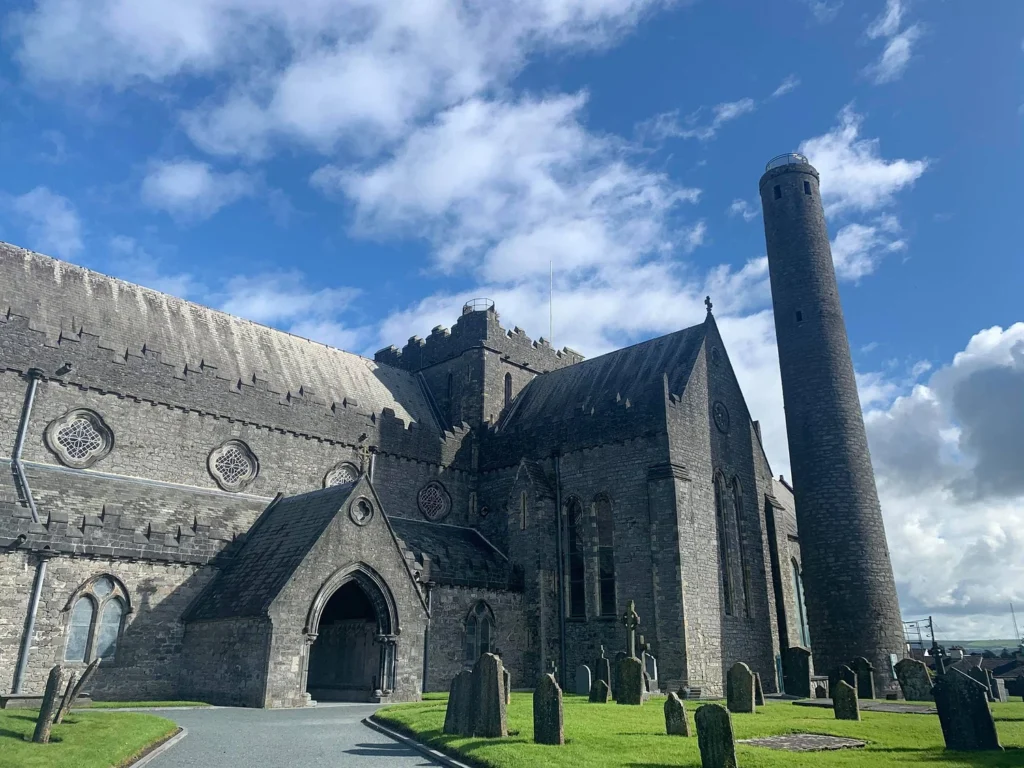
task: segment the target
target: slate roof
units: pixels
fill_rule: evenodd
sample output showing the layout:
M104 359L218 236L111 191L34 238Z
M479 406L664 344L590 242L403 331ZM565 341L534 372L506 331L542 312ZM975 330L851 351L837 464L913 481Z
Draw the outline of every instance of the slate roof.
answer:
M662 395L662 376L667 373L671 392L681 394L687 382L699 349L705 338L705 325L701 324L559 369L538 375L520 392L499 429L503 431L565 419L577 412L611 407L629 400L632 407Z
M215 367L220 377L252 383L254 375L280 394L304 392L329 403L355 403L359 412L379 414L384 407L392 408L400 419L435 426L424 393L413 374L359 356L33 252L0 241L0 314L14 313L28 318L30 327L45 333L50 344L61 336L76 336L83 331L99 337L100 346L137 355L144 349L159 352L161 361L198 369L201 363Z
M355 486L354 482L275 500L255 523L240 551L206 589L186 615L186 620L197 620L263 616L276 596L346 502Z
M479 586L502 589L515 588L515 575L508 560L475 529L404 518L391 517L389 519L396 534L405 549L413 554L418 562L424 563L424 556L429 557L429 568L424 570L423 577L444 585Z

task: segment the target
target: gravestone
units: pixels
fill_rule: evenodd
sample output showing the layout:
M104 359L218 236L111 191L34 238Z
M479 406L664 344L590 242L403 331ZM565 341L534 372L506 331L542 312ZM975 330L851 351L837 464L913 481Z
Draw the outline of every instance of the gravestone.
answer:
M61 724L65 715L70 708L72 697L76 688L79 677L77 671L71 671L69 674L63 697L61 699L54 718L54 724Z
M963 751L1000 750L995 724L989 705L984 685L952 667L948 672L937 680L933 693L947 750Z
M609 687L605 680L599 678L593 682L589 695L589 703L608 703L611 699L611 695Z
M652 682L646 670L647 669L642 668L642 674L643 686L645 694L646 695L650 694L652 687Z
M988 672L980 667L973 667L967 671L968 676L980 684L985 688L987 698L990 703L993 699L991 692L989 677Z
M932 701L932 684L930 672L924 663L910 658L904 658L895 664L896 675L905 700L910 701Z
M836 684L832 691L832 696L835 719L840 720L860 720L858 697L857 690L846 681L840 680Z
M645 691L643 677L643 670L640 660L635 658L623 658L617 663L618 675L618 687L615 693L615 699L618 704L627 705L642 705L645 697Z
M856 674L848 665L840 664L829 674L829 689L830 693L834 691L838 682L842 681L846 682L858 691L858 682Z
M55 724L60 724L73 706L75 702L88 684L101 663L101 659L98 658L88 665L75 684L72 688L70 696L65 696L65 702L63 702L55 720Z
M760 674L755 672L754 674L755 692L755 706L765 706L765 699L761 682Z
M600 648L600 656L595 660L594 679L605 681L610 690L612 681L611 674L611 667L609 659L606 658L603 644Z
M730 712L719 704L704 704L696 710L695 719L702 768L737 768L735 745Z
M478 737L495 738L507 736L507 714L504 684L503 665L495 654L483 653L473 667L473 703L475 710L473 735Z
M988 681L988 686L990 694L989 702L994 702L999 701L994 674L991 670L986 670Z
M666 700L664 707L664 712L666 727L666 733L669 735L690 736L689 727L684 703L675 693L670 692Z
M465 736L472 736L475 723L475 712L473 700L473 673L469 671L462 671L452 680L443 729L446 734Z
M581 664L576 668L575 679L575 693L578 695L589 695L592 684L591 670L587 665Z
M66 673L63 665L56 665L50 670L45 689L43 699L37 719L36 727L32 738L33 742L45 744L49 742L51 729L66 678Z
M541 676L534 691L533 700L534 742L542 744L559 745L564 744L563 709L562 692L553 675L547 674Z
M806 698L811 698L811 653L808 649L798 646L792 646L786 650L783 658L784 678L784 687L786 694Z
M755 709L754 675L746 664L742 662L736 662L729 671L727 677L727 706L729 711L735 713L753 713Z
M640 618L635 610L635 604L632 599L627 603L627 608L620 621L626 629L627 634L626 651L627 656L631 658L636 658L636 630L640 623Z
M1009 698L1005 682L1002 678L993 678L993 697L995 702L1005 703L1009 701Z
M502 664L503 686L506 707L510 704L511 694L511 678L509 670Z
M874 676L874 667L865 657L857 657L850 662L849 666L856 675L857 683L857 693L859 699L872 699L876 698L876 694Z
M611 671L612 681L610 687L613 699L617 699L618 691L620 687L619 668L620 662L629 657L624 651L618 651L615 656L614 661L611 667Z

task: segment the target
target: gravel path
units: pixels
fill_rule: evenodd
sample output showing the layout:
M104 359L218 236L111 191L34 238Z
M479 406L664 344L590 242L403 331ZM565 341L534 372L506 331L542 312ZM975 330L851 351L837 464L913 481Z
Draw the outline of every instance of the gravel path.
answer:
M146 768L284 768L323 766L342 766L411 768L415 766L437 766L435 762L363 725L361 721L376 709L376 705L356 704L323 704L314 708L281 710L230 708L180 710L163 710L157 713L188 729L188 736L151 762Z

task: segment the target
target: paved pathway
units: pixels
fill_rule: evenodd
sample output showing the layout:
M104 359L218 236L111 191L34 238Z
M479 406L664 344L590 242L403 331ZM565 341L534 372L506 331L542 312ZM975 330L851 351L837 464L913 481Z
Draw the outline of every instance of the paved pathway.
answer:
M372 768L411 768L415 766L437 766L435 762L365 726L361 721L376 709L376 705L356 704L328 704L306 709L272 710L233 708L178 710L162 710L157 713L188 729L186 737L150 763L146 768L284 768L324 766L354 766Z

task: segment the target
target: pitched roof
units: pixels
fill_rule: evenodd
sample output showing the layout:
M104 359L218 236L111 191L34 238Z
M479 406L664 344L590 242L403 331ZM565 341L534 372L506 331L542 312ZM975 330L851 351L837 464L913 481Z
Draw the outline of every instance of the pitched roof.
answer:
M419 562L424 563L423 578L447 585L474 586L502 589L515 588L515 576L510 562L475 529L391 516L390 521L397 537L406 550L412 553ZM425 556L430 560L427 567Z
M681 393L685 387L701 344L705 337L705 325L701 324L618 350L560 369L542 374L533 379L517 397L500 427L501 431L568 418L575 412L609 408L627 401L634 406L652 396L662 396L662 377L667 374L672 392Z
M144 349L159 352L161 360L183 367L214 366L221 377L252 383L254 376L282 394L303 391L327 402L354 403L360 412L379 413L387 406L402 420L434 425L424 393L413 374L344 351L4 243L0 241L0 314L11 313L27 317L31 328L44 332L51 343L61 336L76 336L83 331L99 337L101 346L138 355Z
M357 484L351 483L326 488L295 496L275 499L254 525L241 549L225 568L208 586L186 614L186 620L218 619L264 615L279 592L346 502Z

